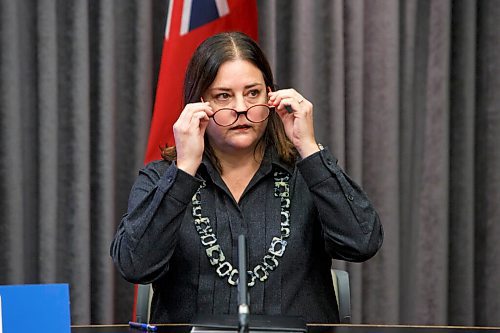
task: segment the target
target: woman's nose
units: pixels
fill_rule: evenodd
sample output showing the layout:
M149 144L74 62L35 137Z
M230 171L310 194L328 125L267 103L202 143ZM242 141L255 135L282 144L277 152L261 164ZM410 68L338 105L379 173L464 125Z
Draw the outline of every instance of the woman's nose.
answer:
M236 96L235 101L235 103L234 108L238 111L246 111L248 108L247 104L245 100L244 96Z

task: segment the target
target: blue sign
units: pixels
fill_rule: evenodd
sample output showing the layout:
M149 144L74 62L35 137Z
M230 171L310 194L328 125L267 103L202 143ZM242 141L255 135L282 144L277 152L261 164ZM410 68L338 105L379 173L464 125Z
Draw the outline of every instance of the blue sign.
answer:
M22 285L0 286L0 333L17 333L21 331L44 333L70 333L71 329L70 325L70 311L69 288L68 284L46 284L44 285Z

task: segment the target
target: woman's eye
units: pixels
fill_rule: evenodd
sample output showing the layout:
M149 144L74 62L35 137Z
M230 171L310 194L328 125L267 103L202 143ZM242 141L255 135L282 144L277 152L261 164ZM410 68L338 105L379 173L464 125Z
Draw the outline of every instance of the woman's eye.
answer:
M221 100L225 100L229 98L230 97L228 93L221 93L216 95L216 99Z
M253 90L249 91L248 95L251 97L257 97L259 94L260 93L259 90Z

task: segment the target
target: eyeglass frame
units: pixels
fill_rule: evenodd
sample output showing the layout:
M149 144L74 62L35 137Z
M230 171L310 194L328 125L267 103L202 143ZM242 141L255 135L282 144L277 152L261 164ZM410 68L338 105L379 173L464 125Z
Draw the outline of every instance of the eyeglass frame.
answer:
M225 107L226 108L221 108L214 112L209 118L213 118L215 123L219 126L224 127L228 127L232 125L238 121L239 117L241 114L245 115L245 118L252 123L259 123L263 122L268 119L271 114L271 112L276 109L275 108L274 106L270 106L266 104L255 104L251 106L245 111L237 111L236 109ZM259 106L265 106L269 111L269 112L266 118L260 121L252 121L252 120L248 118L248 111L252 108ZM215 116L218 112L224 110L230 110L235 112L236 114L235 120L231 123L227 125L221 125L215 120Z

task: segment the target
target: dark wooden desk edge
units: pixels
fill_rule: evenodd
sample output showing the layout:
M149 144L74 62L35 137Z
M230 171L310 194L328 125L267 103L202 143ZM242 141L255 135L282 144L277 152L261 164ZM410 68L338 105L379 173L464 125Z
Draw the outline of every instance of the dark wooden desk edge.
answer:
M323 324L311 323L306 325L309 327L347 327L380 328L413 328L436 329L462 329L489 330L496 330L500 331L500 327L480 326L458 326L450 325L452 326L440 325L395 325L373 324ZM101 325L71 325L71 328L96 328L103 327L101 328L111 327L129 327L129 324L103 324ZM173 324L151 324L160 327L191 327L191 324L179 323Z
M444 325L404 325L372 324L316 324L307 324L307 326L316 327L316 326L350 327L383 328L422 328L433 329L431 328L438 329L474 329L495 330L500 330L500 327L476 326L462 326L448 325L450 326Z

